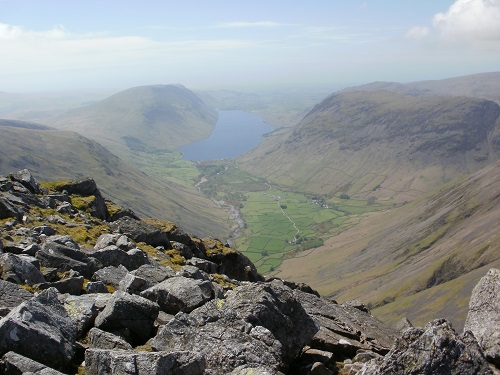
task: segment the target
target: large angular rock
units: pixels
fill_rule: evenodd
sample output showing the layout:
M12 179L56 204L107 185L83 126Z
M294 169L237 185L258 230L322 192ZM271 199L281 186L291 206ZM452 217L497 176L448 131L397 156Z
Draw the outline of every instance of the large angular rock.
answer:
M0 196L0 219L15 218L19 220L23 217L24 211L22 208L12 203L11 199L10 201L6 196Z
M60 242L53 241L49 238L42 246L41 250L37 252L36 257L44 267L55 268L60 272L64 272L72 270L78 272L86 278L91 278L94 273L95 272L102 267L101 263L95 259L89 256L78 248L71 246L71 241L67 244L61 244Z
M133 296L122 291L118 291L114 293L104 309L97 317L95 321L95 327L99 328L106 331L112 331L126 328L130 331L134 344L142 344L150 338L154 323L159 311L159 307L157 304L139 296Z
M85 357L86 375L154 375L158 374L187 375L205 375L205 362L203 357L199 354L191 351L173 352L154 352L117 351L98 349L88 349L85 353Z
M117 267L110 266L100 269L93 274L92 279L94 281L100 281L107 285L111 285L117 290L121 281L128 273L127 269L121 265Z
M86 285L86 290L87 294L100 293L107 293L109 292L107 288L103 282L101 281L96 281L94 282L88 282Z
M116 233L118 234L104 234L99 237L95 244L94 249L98 250L103 249L109 246L115 246L123 251L127 251L136 247L125 235Z
M74 194L86 197L93 196L96 198L90 203L91 215L96 217L102 220L108 220L109 214L105 201L94 180L90 178L87 179L73 182L58 186L59 191L66 191L70 194Z
M371 315L354 307L348 306L341 306L334 302L318 296L295 289L294 294L307 312L316 322L321 327L309 344L313 348L327 351L335 353L340 361L344 358L352 358L359 349L370 350L380 354L386 354L392 346L396 337L396 331L386 325Z
M490 269L474 288L469 304L469 310L464 327L464 331L470 330L475 336L485 355L488 360L493 363L500 369L500 269Z
M149 264L149 259L145 253L138 249L133 249L126 252L126 251L120 249L114 245L109 246L99 250L92 253L91 256L96 259L105 267L112 266L117 267L121 265L130 271L134 270L145 264Z
M157 284L167 279L175 276L176 272L170 267L164 267L154 262L150 264L144 264L130 273L146 280L153 285Z
M217 271L217 264L208 260L195 257L193 257L187 261L187 264L190 265L194 266L207 273L216 273Z
M89 332L88 337L88 341L90 348L105 349L110 349L131 350L133 349L131 345L120 337L111 333L102 330L98 328L94 327Z
M4 280L13 282L17 284L25 284L32 285L45 282L45 280L39 269L30 262L25 259L24 257L8 253L0 254L0 278Z
M124 217L110 223L110 227L114 230L125 235L133 240L137 242L143 242L154 247L162 246L166 249L171 249L171 245L167 234L161 229L157 227L140 220L138 220L128 217Z
M3 374L26 374L30 373L42 375L65 375L62 373L43 364L11 351L5 354L1 359L0 366L0 372Z
M33 194L42 194L43 192L39 184L27 169L24 169L17 172L12 173L11 172L10 177L12 181L16 181L20 183Z
M120 282L118 289L130 294L139 294L153 285L146 280L146 279L136 276L130 273L128 273Z
M78 276L76 277L72 277L61 280L54 282L44 283L40 284L36 284L37 289L44 290L53 287L59 291L59 293L65 294L65 293L77 296L81 294L83 288L84 280L84 276Z
M41 293L27 302L21 304L0 321L0 356L9 351L13 351L17 353L56 369L67 368L71 363L75 354L76 330L72 321L58 298L58 292L53 287Z
M0 280L0 316L4 316L8 314L12 309L16 307L22 303L30 300L33 296L32 294L18 286L18 285L4 280Z
M438 319L427 324L425 329L417 328L411 328L405 331L402 337L398 339L393 347L385 357L373 360L364 365L360 373L364 375L380 375L384 374L405 375L417 374L422 375L447 374L452 375L474 374L479 375L493 374L490 369L481 349L473 335L467 332L462 336L457 335L449 323L444 319Z
M172 351L179 350L192 350L200 353L206 358L207 368L217 374L230 373L239 366L254 365L278 371L286 371L294 358L298 356L304 345L308 343L318 328L293 295L292 290L278 283L259 284L241 286L227 293L227 298L214 300L196 309L189 314L179 313L168 323L163 328L151 342L151 346L158 350Z
M237 251L233 250L226 253L222 252L210 252L207 256L209 260L217 264L217 273L224 274L233 279L241 281L250 281L254 282L259 281L264 281L264 277L258 273L254 264L244 255Z
M59 298L62 300L64 308L72 321L76 329L76 333L78 338L84 337L88 331L92 328L94 322L99 312L95 297L91 295L84 295L78 296L69 295Z
M146 298L159 304L160 308L164 311L171 314L175 314L180 311L189 312L202 305L206 302L214 298L214 289L211 282L198 280L182 277L173 277L142 292L141 296Z

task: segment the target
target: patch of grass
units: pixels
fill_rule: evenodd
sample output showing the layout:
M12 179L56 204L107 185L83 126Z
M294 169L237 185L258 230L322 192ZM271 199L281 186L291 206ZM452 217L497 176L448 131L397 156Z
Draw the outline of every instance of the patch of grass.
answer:
M41 291L37 288L33 286L31 286L27 284L23 284L19 285L21 288L33 294L40 292Z
M174 265L179 267L177 268L179 268L187 263L186 262L185 258L181 255L179 251L174 249L169 250L165 251L165 255L166 255L170 258L170 262Z
M227 281L222 275L218 274L212 274L213 281L223 287L231 287L229 288L234 289L237 287L236 285L232 283ZM217 305L219 302L219 300L217 300Z
M173 222L165 220L161 220L152 218L144 218L143 221L149 224L153 225L162 230L168 233L176 229L177 227Z
M112 202L113 201L106 200L105 203L110 216L112 216L123 210L124 209L120 206Z
M73 182L70 180L57 180L53 181L40 181L39 183L41 187L48 190L52 192L57 192L61 191L64 186L66 186Z
M91 205L95 202L96 198L94 195L84 197L76 195L72 195L70 196L72 205L79 210L84 212L86 213L90 213L91 209Z

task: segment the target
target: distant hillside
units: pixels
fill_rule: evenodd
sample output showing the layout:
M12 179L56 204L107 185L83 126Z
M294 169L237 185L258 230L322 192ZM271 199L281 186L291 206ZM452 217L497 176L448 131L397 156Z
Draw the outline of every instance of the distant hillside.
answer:
M11 127L28 129L41 130L54 130L56 129L42 124L41 124L30 122L16 120L4 119L0 119L0 127Z
M453 182L436 193L405 206L385 212L365 215L359 224L326 242L323 247L307 252L282 264L278 276L310 284L324 294L329 294L340 302L355 298L360 299L374 308L374 314L383 320L394 322L406 316L415 324L423 324L431 317L440 316L451 320L456 328L462 329L468 307L468 297L476 283L490 267L500 267L500 161L482 169L469 177Z
M35 177L54 180L78 179L92 176L101 187L105 195L118 203L131 208L139 215L145 217L155 217L175 221L185 230L196 235L205 236L209 235L222 237L228 233L227 222L227 215L217 208L211 200L202 196L195 190L155 180L139 170L126 164L99 144L74 132L50 130L38 130L4 126L0 128L0 174L6 174L13 170L28 168Z
M416 97L388 91L353 91L333 94L317 105L286 136L272 138L241 159L241 167L249 172L268 178L276 183L291 187L296 190L328 195L345 193L362 197L374 196L383 199L392 199L396 202L405 202L426 193L455 178L474 172L500 158L500 105L488 100L459 97Z
M463 96L480 98L492 100L500 104L500 72L493 72L491 73L483 73L459 77L437 80L422 81L403 84L392 82L375 82L359 86L346 89L346 91L373 91L386 90L414 96Z
M183 145L206 137L210 134L217 119L217 114L215 110L209 107L194 93L180 85L154 85L137 87L120 92L101 101L68 111L54 119L50 124L61 129L75 131L97 141L120 156L128 152L147 149L172 150Z

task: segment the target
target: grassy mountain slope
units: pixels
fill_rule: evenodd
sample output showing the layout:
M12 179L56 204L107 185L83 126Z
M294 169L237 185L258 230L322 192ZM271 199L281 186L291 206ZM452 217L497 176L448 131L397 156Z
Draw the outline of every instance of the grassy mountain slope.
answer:
M407 205L385 212L365 215L358 225L327 241L323 247L305 253L282 264L278 276L310 284L324 294L329 294L340 301L358 298L372 307L379 318L393 322L406 315L415 323L424 324L430 317L443 316L450 319L458 328L463 325L472 288L488 267L500 267L500 162L496 162L467 177L449 184L433 195L419 199Z
M118 203L131 208L140 216L161 218L177 222L184 230L199 236L224 236L229 230L227 226L227 215L217 208L211 200L202 196L193 188L186 188L153 179L141 171L127 164L99 144L74 132L53 130L36 130L5 126L0 128L0 174L5 174L17 169L28 168L35 177L55 180L64 179L77 179L92 176L107 197Z
M61 129L75 131L97 141L101 144L120 156L138 150L150 149L171 150L183 145L208 136L212 130L218 117L216 111L209 107L194 93L180 85L152 85L132 88L118 93L98 102L68 111L54 119L49 124Z
M403 84L392 82L375 82L359 86L345 89L349 91L373 91L386 90L414 96L428 97L435 96L462 96L480 98L491 100L500 104L500 93L498 89L500 85L500 72L492 72L490 73L483 73L459 77L455 77L446 79L414 82Z
M329 195L344 193L361 197L373 196L398 202L409 201L428 192L453 179L473 172L498 159L500 155L500 106L488 100L460 97L436 97L422 98L386 91L367 92L356 91L335 93L316 106L284 137L273 137L252 152L241 158L241 167L254 174L266 177L276 183L292 187L297 190Z

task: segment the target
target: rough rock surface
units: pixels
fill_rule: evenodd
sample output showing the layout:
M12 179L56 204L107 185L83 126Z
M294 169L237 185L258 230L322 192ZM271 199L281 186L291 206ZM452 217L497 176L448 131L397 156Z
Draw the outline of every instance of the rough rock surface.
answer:
M462 336L457 335L449 323L442 318L428 323L424 329L418 328L410 328L404 332L402 338L398 339L389 353L385 357L369 361L359 373L365 375L371 374L376 375L388 374L403 375L420 374L424 375L443 374L458 375L467 374L492 374L484 355L473 335L467 332Z
M486 358L500 369L500 269L490 269L486 275L481 279L474 289L469 304L469 312L464 327L464 331L470 330L474 334L485 354Z
M145 352L125 351L121 350L117 351L98 349L88 349L85 354L86 375L116 375L120 374L125 375L159 374L186 375L205 375L205 363L204 359L200 354L188 351L176 352Z
M1 359L0 366L0 372L3 374L26 374L53 375L62 375L64 374L54 369L53 369L33 360L11 351L6 353Z
M13 282L19 284L25 284L32 285L45 282L45 280L39 269L36 267L24 257L8 253L0 254L0 278L4 280Z
M102 330L98 328L94 327L89 331L88 336L88 341L90 348L107 349L112 349L131 350L133 349L131 345L120 337L111 333Z
M288 367L291 360L299 354L302 348L319 328L306 313L289 288L278 284L257 284L241 286L228 293L225 300L212 301L188 314L180 313L161 330L151 343L152 347L158 350L192 350L202 353L206 358L207 366L217 373L229 373L237 367L250 364L264 366L276 371Z
M32 294L18 286L18 285L4 280L0 280L0 316L4 316L8 314L11 310L19 305L23 302L30 300L33 296Z
M172 277L142 292L141 296L146 298L159 304L160 308L164 311L171 314L175 314L180 311L189 312L214 298L214 289L210 281L206 281L196 280L184 277Z
M110 223L110 227L117 232L125 234L128 237L137 242L143 242L153 247L162 246L166 249L170 249L171 247L167 233L156 227L143 221L134 219L129 217L125 217Z
M95 320L95 326L104 330L112 332L114 330L126 329L130 331L134 343L138 344L142 344L150 338L154 322L158 315L159 309L157 304L139 296L133 296L122 291L116 291L112 296L103 311L99 314Z
M41 293L27 302L21 304L0 321L0 355L12 351L52 367L63 368L71 364L75 353L76 330L72 321L58 298L58 291L52 288Z
M359 349L364 349L371 350L378 353L387 353L393 344L396 337L396 332L369 314L357 308L348 306L341 306L334 302L297 289L293 292L308 314L312 316L320 328L309 345L314 348L333 352L346 358L352 358Z

